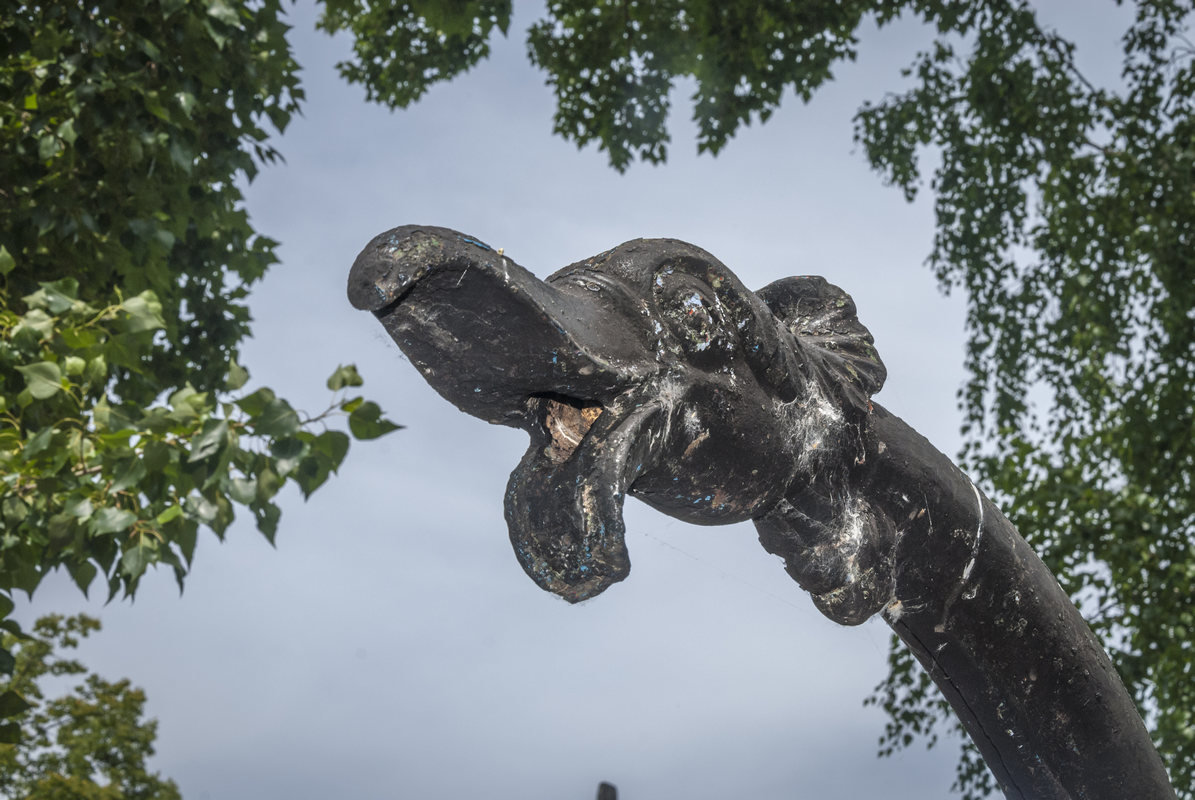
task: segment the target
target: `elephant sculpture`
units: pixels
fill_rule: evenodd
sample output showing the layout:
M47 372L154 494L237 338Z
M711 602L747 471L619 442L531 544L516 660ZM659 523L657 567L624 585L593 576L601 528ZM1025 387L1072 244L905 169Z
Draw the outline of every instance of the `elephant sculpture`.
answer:
M628 575L622 508L627 492L676 519L704 525L753 520L761 541L831 620L851 626L880 613L929 673L962 721L1007 797L1034 800L1151 800L1176 796L1142 721L1104 650L1051 574L1005 517L955 465L908 425L870 399L885 381L885 369L849 295L820 277L791 277L752 292L716 258L696 246L670 239L635 240L560 270L542 281L498 250L452 229L404 225L373 238L352 266L347 294L355 307L372 312L432 387L461 410L486 421L525 429L532 442L510 477L504 509L516 558L536 584L574 603L595 596Z

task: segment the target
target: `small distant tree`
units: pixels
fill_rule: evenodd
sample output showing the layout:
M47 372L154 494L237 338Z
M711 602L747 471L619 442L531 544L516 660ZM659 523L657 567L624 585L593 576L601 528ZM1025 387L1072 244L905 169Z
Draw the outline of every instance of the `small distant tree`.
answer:
M175 783L149 770L145 762L154 752L153 746L157 733L157 721L144 718L145 693L125 679L113 682L96 675L61 651L76 649L81 639L100 629L100 621L86 616L65 617L56 615L39 618L27 639L6 635L3 644L14 656L11 678L0 684L0 705L28 711L21 719L22 734L14 744L0 745L0 797L15 800L180 800L181 795ZM63 695L47 699L48 683L75 678L80 682Z

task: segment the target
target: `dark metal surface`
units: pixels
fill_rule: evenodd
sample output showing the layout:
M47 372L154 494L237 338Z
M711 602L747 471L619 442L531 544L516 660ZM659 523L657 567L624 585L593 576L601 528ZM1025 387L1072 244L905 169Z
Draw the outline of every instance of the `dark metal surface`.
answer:
M786 278L752 293L717 259L694 245L667 239L633 241L563 269L542 282L503 254L466 235L444 228L405 225L374 238L353 264L348 292L354 306L373 312L428 382L455 406L486 421L523 428L532 437L529 449L512 474L504 503L512 544L521 566L538 585L575 603L598 594L630 572L621 509L627 492L674 517L702 525L754 520L763 546L778 557L823 613L841 624L857 624L880 612L916 655L951 703L1009 798L1169 798L1175 795L1135 707L1099 643L1051 575L1006 519L952 463L906 424L871 401L886 373L849 296L820 277Z

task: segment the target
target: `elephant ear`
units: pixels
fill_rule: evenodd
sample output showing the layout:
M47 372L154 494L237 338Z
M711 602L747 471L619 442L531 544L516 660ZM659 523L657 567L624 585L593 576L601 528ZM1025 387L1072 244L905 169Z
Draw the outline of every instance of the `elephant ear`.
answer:
M800 276L777 280L756 293L797 340L802 352L796 356L798 363L803 363L824 391L841 402L848 415L867 414L870 396L880 391L886 377L886 370L874 346L872 334L858 320L856 307L850 296L840 288L817 276Z

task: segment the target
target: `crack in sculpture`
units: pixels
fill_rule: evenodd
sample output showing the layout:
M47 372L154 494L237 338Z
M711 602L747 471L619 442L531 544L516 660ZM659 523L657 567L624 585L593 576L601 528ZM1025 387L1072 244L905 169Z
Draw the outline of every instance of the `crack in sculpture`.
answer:
M700 248L674 240L636 240L563 269L543 281L478 240L444 228L405 225L377 236L361 253L350 272L349 298L356 307L373 312L430 384L458 408L489 422L523 428L532 442L507 484L505 513L517 560L536 584L574 603L595 596L629 574L621 507L628 492L669 515L701 525L754 520L761 541L831 620L853 626L880 612L927 670L958 714L1008 798L1055 799L1171 798L1175 796L1143 724L1104 651L1046 568L1006 519L954 465L917 433L870 399L887 375L849 295L819 277L786 278L752 293L725 266Z

